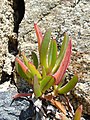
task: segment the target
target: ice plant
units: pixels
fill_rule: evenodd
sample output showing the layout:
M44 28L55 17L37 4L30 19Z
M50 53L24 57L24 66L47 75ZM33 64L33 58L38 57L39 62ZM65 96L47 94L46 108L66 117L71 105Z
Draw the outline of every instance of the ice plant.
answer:
M69 37L67 33L65 33L63 41L60 52L57 51L57 44L55 39L51 39L51 31L49 28L46 32L44 36L43 36L41 31L37 24L35 22L34 27L35 29L38 42L38 44L39 58L40 62L38 62L38 58L36 54L37 53L32 52L32 56L33 62L32 64L25 55L23 51L22 53L23 61L19 59L21 58L16 57L15 63L16 67L16 70L21 77L22 77L29 83L33 86L33 90L36 97L42 97L42 95L52 87L54 95L61 94L65 94L70 91L70 90L74 88L74 87L78 81L78 77L75 75L67 84L63 86L63 81L65 74L65 73L70 62L71 53L72 49L72 41Z
M36 53L32 51L32 61L34 62L30 62L27 57L26 57L24 52L21 53L22 57L22 61L20 57L16 57L15 61L15 65L17 73L31 85L34 93L34 97L39 99L44 99L50 102L60 110L61 110L64 115L61 116L62 120L68 120L67 116L66 118L66 113L65 106L63 106L58 100L54 100L57 95L63 94L67 94L71 89L73 89L78 81L78 79L77 75L74 75L70 81L69 79L69 82L65 84L64 81L65 77L65 73L67 69L70 62L70 60L72 49L72 41L69 37L67 33L65 33L61 48L61 49L59 52L57 49L57 45L56 40L51 38L51 31L49 28L46 32L45 35L43 35L38 25L35 22L34 26L38 42L38 46L39 58L38 58ZM74 120L80 120L81 115L82 111L82 106L79 106L75 113ZM20 93L16 95L15 94L14 99L15 99L19 97L33 96L32 95L31 93ZM50 88L51 92L49 90Z

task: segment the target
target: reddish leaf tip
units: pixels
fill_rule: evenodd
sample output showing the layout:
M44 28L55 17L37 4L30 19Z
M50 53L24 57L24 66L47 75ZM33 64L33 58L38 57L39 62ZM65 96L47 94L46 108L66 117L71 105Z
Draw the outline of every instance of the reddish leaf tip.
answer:
M81 105L77 108L81 111L83 110L83 105Z
M70 38L68 45L68 47L67 48L63 59L58 70L57 71L53 76L56 80L56 83L54 84L59 84L63 77L63 76L65 73L69 63L70 63L70 60L72 48L72 40Z
M43 38L42 32L41 31L37 24L38 23L34 23L34 29L35 29L38 41L38 45L39 49L40 49Z
M15 99L21 97L25 97L33 95L30 93L17 93L16 95L12 96L14 100Z
M16 56L15 61L19 62L18 63L22 68L25 73L29 70L28 69L24 63L18 58Z

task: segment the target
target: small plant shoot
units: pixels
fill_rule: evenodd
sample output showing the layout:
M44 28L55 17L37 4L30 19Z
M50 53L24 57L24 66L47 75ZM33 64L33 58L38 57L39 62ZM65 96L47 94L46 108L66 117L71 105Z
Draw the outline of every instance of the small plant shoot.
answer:
M62 43L61 50L59 51L58 52L56 40L51 38L51 29L49 29L45 32L44 36L42 33L38 25L35 22L34 27L36 33L38 44L38 48L39 58L38 58L36 53L32 51L32 61L34 62L29 61L27 57L24 52L21 53L22 57L22 59L18 57L16 57L15 62L15 67L18 74L24 79L32 86L35 98L43 98L48 100L49 101L64 113L64 114L62 117L63 120L67 119L68 120L68 118L66 118L66 112L64 106L62 106L60 102L56 100L53 99L53 97L59 95L63 94L67 94L68 92L74 88L78 81L78 79L77 75L74 75L70 81L69 79L69 82L63 85L66 71L70 62L71 55L72 51L72 39L70 38L69 37L67 33L65 33ZM76 111L74 120L80 120L82 110L82 106L80 106ZM18 95L14 98L24 96L28 96L29 94L26 95L22 94ZM52 97L50 99L48 95L48 94L49 92ZM51 89L51 93L50 91ZM78 114L78 118L77 116Z
M62 81L64 77L65 73L70 62L71 53L72 49L72 42L71 37L69 40L69 37L67 33L65 33L61 49L61 50L58 54L57 48L57 44L55 39L51 39L51 31L49 28L46 32L45 35L42 35L42 33L40 30L40 29L36 23L35 22L34 27L35 29L38 42L38 46L39 58L39 60L35 52L32 52L32 58L34 62L32 64L25 55L25 54L23 51L22 54L23 60L19 59L21 58L16 57L15 63L16 67L16 70L21 77L22 77L32 85L33 85L34 92L36 97L40 97L47 91L52 87L58 89L53 89L54 94L65 94L70 91L70 90L74 88L74 87L78 81L78 77L75 75L67 84L63 86L63 85L59 87L60 83L62 83ZM36 89L37 88L39 89Z

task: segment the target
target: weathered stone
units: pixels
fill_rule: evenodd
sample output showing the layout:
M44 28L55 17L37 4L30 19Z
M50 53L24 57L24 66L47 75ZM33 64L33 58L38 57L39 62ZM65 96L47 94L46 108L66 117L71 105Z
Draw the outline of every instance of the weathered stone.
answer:
M86 114L90 115L90 95L89 97L90 93L90 87L89 89L90 85L90 82L87 82L83 83L78 83L74 90L73 89L72 94L75 99L70 100L72 101L72 106L73 104L76 110L77 106L80 106L78 105L83 104L83 112ZM84 90L83 91L83 89L84 89Z
M16 50L17 50L17 46L19 47L21 51L25 50L24 51L29 58L32 50L37 51L37 42L35 33L33 25L34 25L34 22L37 22L43 32L45 32L46 29L51 28L52 30L52 36L56 37L59 47L62 40L61 41L64 32L66 32L66 31L72 36L73 50L71 65L70 64L69 70L72 74L76 71L78 74L81 83L77 84L77 86L73 92L72 92L77 101L78 99L81 101L76 104L75 105L81 104L82 101L82 103L84 107L84 111L83 112L89 115L90 115L90 93L90 70L89 66L90 62L90 46L90 13L90 1L88 0L49 0L47 1L43 0L37 1L39 0L25 0L25 13L24 18L20 25L19 29L18 38L19 46L16 42L16 46L14 49L14 46L11 41L10 46L12 46L13 47L9 51L8 41L11 40L16 40L17 42L17 38L15 38L16 34L13 38L13 32L14 28L15 20L13 16L14 15L14 11L12 7L13 5L13 1L11 0L0 0L0 79L1 77L2 69L5 71L9 70L9 74L13 73L12 72L11 63L14 56L9 54L12 53L15 55L19 52L18 51L14 54L12 51L12 49ZM3 108L4 101L0 97L0 103L1 101L0 108L0 119L4 118L5 119L10 120L14 119L16 120L15 114L18 116L19 113L16 111L14 115L14 117L11 112L11 108L13 112L15 108L15 105L14 107L10 107L8 106ZM7 91L5 91L1 94L5 94L4 98L7 97ZM3 62L8 63L9 61L9 64L4 64L7 66L4 66ZM9 112L11 113L6 112L8 108L10 110ZM4 100L8 103L7 99ZM10 118L12 115L13 117L12 119ZM86 87L87 85L87 90L85 89ZM12 93L12 89L10 87L11 91ZM2 89L0 86L0 90ZM3 109L5 109L4 111L3 113ZM79 87L82 86L84 87Z
M0 48L3 48L1 49L0 50L0 80L1 82L2 71L4 64L4 63L7 58L7 62L9 58L7 57L8 49L8 44L9 38L7 37L13 33L13 26L14 28L13 21L14 23L13 14L13 10L11 6L12 2L11 4L11 1L4 0L0 5L1 5L0 10ZM8 66L10 65L6 66L9 71L9 67L11 68L11 66L12 65Z
M64 32L68 32L70 36L72 36L73 49L72 60L70 66L72 66L72 68L70 72L72 71L73 73L71 74L74 74L75 70L77 72L80 80L85 82L81 83L84 87L87 83L90 83L90 70L88 65L90 64L90 59L89 55L90 47L90 24L90 14L88 14L90 11L90 5L89 7L90 1L89 1L84 0L82 1L77 0L76 2L72 0L73 1L61 1L61 2L57 0L53 1L48 1L46 2L42 0L43 1L36 1L38 0L31 1L25 0L26 9L24 18L20 26L19 33L19 45L22 51L24 50L26 53L26 55L30 56L31 53L30 54L29 50L31 51L31 46L34 51L37 45L36 42L36 38L34 30L33 25L34 22L38 22L38 23L41 28L41 30L45 32L46 29L51 28L52 30L52 36L56 37L59 44L61 40L60 36L61 37L62 36ZM85 109L86 107L86 103L89 107L90 105L90 103L88 102L90 98L90 96L84 88L80 88L82 92L82 93L87 93L88 98L86 99L84 99L86 97L85 94L84 94L83 98L85 101L86 102L82 102L83 106L84 106L84 111L86 114L90 114L89 112L89 108L88 110ZM76 93L79 93L79 86L77 85L78 86L76 90L75 89ZM88 86L87 88L90 93L90 84L88 84ZM76 55L79 53L80 53L80 55ZM24 44L24 43L26 43L25 47ZM54 5L51 7L49 6ZM30 46L30 50L29 48Z
M15 86L11 85L10 86L10 82L5 82L4 84L0 85L0 120L4 120L2 119L7 120L13 120L11 119L16 120L17 120L17 115L19 115L20 111L16 110L15 106L12 105L11 107L10 105L13 98L11 97L17 93L17 90ZM18 114L16 113L19 112Z

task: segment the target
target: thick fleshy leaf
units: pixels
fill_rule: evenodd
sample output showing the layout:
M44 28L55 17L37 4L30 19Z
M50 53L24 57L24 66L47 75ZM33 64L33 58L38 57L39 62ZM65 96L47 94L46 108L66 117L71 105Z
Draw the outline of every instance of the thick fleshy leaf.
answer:
M42 94L40 88L39 82L37 76L34 76L33 86L34 88L34 93L36 97L40 97Z
M39 79L41 79L42 78L40 73L39 72L31 62L28 62L28 67L31 72L34 78L35 74L38 78Z
M66 111L64 106L58 101L52 99L51 102L51 103L64 113L66 116Z
M45 67L46 70L47 66L47 54L50 40L51 34L51 30L49 29L50 30L46 31L44 38L42 42L41 48L40 51L40 59L41 65Z
M52 86L53 86L54 82L54 78L51 76L46 76L40 83L40 88L42 93L43 91L43 93L47 90Z
M64 94L69 92L70 90L74 88L78 81L78 77L76 76L74 76L67 84L62 87L58 89L58 93L60 94Z
M60 65L60 66L57 71L53 76L54 77L56 81L55 84L59 84L63 77L65 73L67 68L70 61L71 53L72 48L71 39L68 44L68 46L66 50L66 52L62 61Z
M13 96L13 100L11 102L10 107L14 101L17 100L19 99L17 98L21 99L20 98L23 100L24 99L25 100L24 96L25 97L32 96L32 94L30 93L17 93L17 94Z
M31 80L29 79L32 78L31 72L29 71L27 67L20 59L16 58L15 60L15 64L16 70L21 77L27 80Z
M82 105L80 105L77 109L75 113L74 120L81 120L82 110Z
M52 73L56 72L57 68L58 69L63 58L67 48L69 40L69 37L67 33L65 33L63 41L60 52L59 53L58 57L56 61L56 63L52 71L54 72Z
M34 64L37 69L38 67L38 60L37 56L35 52L32 52L32 54L33 64Z
M49 51L48 54L48 69L47 73L50 73L54 66L56 62L57 56L57 47L56 40L51 40L50 45Z
M42 66L42 77L44 78L46 75L46 71L44 66Z
M28 68L28 60L24 52L21 53L21 54L23 58L24 63Z
M41 79L41 75L34 65L30 62L28 60L24 53L22 54L24 61L24 62L30 71L33 77L35 76L33 75L37 75L38 78Z
M18 93L12 97L14 98L14 99L22 97L32 96L32 94L30 93Z
M36 33L38 41L38 45L39 51L42 43L43 37L42 33L40 29L36 23L34 23L34 26Z
M24 73L26 73L28 70L27 66L18 58L15 59L16 63L17 63L21 66ZM16 65L16 67L17 67L17 66ZM18 70L17 69L17 71L18 71Z
M28 79L27 75L25 74L22 68L17 61L16 63L15 61L15 65L17 73L23 78L26 79Z

